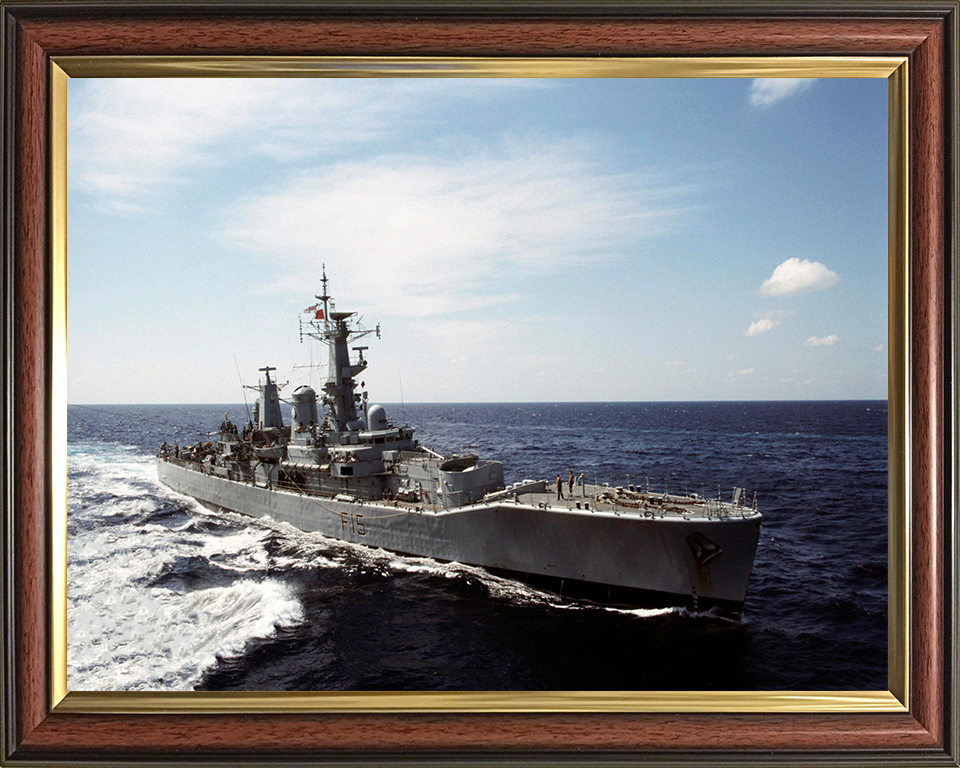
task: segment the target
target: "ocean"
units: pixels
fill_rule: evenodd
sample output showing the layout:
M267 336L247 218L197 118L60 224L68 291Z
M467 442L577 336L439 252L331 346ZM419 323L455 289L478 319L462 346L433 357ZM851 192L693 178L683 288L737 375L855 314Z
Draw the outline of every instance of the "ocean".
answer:
M416 426L419 442L438 452L469 451L504 462L505 482L584 472L588 481L710 494L720 488L727 499L735 485L755 491L764 524L743 614L739 619L681 609L633 610L574 603L469 566L396 555L307 534L282 523L213 512L157 483L154 455L162 441L184 445L212 437L226 411L236 424L247 420L244 405L70 405L68 411L68 686L70 690L887 690L887 405L886 401L414 404L386 406L391 420Z

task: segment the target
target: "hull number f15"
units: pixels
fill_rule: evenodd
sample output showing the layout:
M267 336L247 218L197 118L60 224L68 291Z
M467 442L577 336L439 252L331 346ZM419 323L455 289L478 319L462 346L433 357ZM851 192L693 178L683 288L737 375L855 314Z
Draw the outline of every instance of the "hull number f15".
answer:
M345 532L349 525L350 531L362 536L366 535L364 523L362 521L364 516L362 514L345 511L341 512L342 532Z

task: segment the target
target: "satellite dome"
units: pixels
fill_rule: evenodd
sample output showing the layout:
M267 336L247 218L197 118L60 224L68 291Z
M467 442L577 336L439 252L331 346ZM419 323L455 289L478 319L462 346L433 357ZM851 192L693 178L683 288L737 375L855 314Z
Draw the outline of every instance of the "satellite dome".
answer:
M369 407L367 414L368 430L374 431L377 430L384 430L389 428L384 407L378 404Z

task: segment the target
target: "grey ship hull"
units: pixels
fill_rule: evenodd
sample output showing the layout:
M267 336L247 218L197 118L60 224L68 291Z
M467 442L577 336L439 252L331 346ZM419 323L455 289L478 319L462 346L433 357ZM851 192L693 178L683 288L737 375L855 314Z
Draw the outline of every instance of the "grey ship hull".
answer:
M159 458L159 479L170 488L194 498L213 511L227 510L288 523L300 530L394 552L479 566L516 577L571 597L634 605L684 605L702 609L716 604L739 612L742 608L757 546L761 516L749 509L739 517L673 516L649 517L638 511L590 511L565 508L547 501L553 495L477 503L449 510L431 510L383 502L361 502L266 488L211 475ZM718 547L721 554L705 559L694 542L702 536Z

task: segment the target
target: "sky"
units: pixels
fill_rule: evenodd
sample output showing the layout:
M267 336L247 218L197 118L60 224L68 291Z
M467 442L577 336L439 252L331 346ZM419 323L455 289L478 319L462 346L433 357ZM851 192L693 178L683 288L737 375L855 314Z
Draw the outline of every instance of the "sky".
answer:
M68 82L68 396L70 403L238 403L266 364L277 368L279 381L317 386L325 379L326 352L300 340L300 320L319 292L322 264L338 310L357 311L365 328L381 327L381 338L368 336L364 380L372 402L483 402L887 399L887 93L884 79L458 79L454 78L74 79Z

